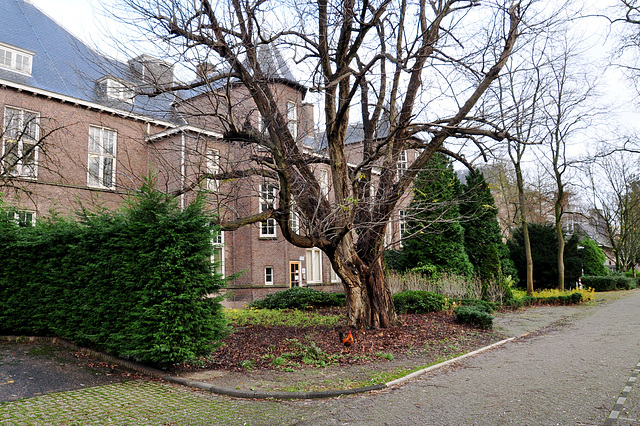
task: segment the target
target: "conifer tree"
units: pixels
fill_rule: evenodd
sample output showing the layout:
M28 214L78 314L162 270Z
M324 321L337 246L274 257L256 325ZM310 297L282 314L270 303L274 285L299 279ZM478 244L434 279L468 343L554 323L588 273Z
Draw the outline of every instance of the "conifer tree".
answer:
M497 218L498 211L489 187L482 173L473 173L467 176L466 183L463 187L463 195L460 210L463 219L465 250L474 268L475 272L484 283L501 277L502 273L500 254L501 236L500 228Z
M398 260L399 269L411 269L422 272L436 272L445 271L468 276L473 274L473 267L465 250L464 231L460 221L459 197L461 192L461 185L450 162L441 154L436 154L426 169L418 174L414 189L414 197L407 211L408 224L406 237L403 241L403 247Z

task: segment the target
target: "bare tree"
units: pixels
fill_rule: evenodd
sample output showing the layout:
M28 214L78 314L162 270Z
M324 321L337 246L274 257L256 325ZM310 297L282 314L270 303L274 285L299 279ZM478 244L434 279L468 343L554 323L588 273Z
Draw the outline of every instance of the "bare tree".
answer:
M543 95L545 139L542 149L550 163L542 163L555 184L553 208L554 223L558 242L558 288L564 291L564 248L563 219L567 202L567 186L570 180L571 163L567 153L570 143L575 141L576 136L589 125L590 119L596 113L596 109L587 107L586 103L593 98L596 79L588 75L585 63L580 63L579 43L560 37L561 42L554 51L549 51L548 70L548 85Z
M485 6L474 0L354 2L321 0L304 2L227 1L120 0L128 13L133 12L149 36L163 43L181 59L206 58L220 63L217 73L202 72L196 83L167 87L156 91L207 89L214 94L207 108L191 108L191 116L202 124L215 123L230 143L258 147L243 169L212 176L218 180L258 173L277 187L277 198L260 213L221 223L224 229L271 219L276 221L286 240L299 247L318 247L327 255L344 285L350 322L357 327L388 327L397 321L385 274L383 256L385 227L399 203L407 194L415 177L447 139L480 136L502 141L506 136L487 124L475 107L508 60L518 36L518 26L526 8L519 3L496 1ZM294 51L296 63L308 70L310 88L321 98L325 137L322 155L312 155L303 149L288 125L287 111L277 107L272 78L260 58L260 49L276 45ZM245 125L249 113L234 113L248 104L236 101L243 89L264 123L265 132L258 132L255 125ZM356 120L362 123L359 157L350 155L348 134ZM322 163L330 169L331 196L324 191L317 165ZM397 165L407 149L416 149L420 154L399 173ZM303 233L291 228L292 203L306 225ZM490 62L484 52L498 49L500 53ZM466 85L454 80L455 75L465 76ZM480 33L481 23L492 28Z
M623 151L607 155L590 164L587 168L591 190L591 210L600 232L607 240L615 255L616 261L616 268L622 272L634 266L637 261L640 250L640 194L638 188L640 177L636 161Z

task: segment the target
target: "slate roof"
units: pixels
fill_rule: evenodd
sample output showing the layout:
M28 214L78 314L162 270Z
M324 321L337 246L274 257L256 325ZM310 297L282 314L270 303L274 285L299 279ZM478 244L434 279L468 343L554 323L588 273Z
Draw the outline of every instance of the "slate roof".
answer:
M270 81L287 85L292 87L303 93L303 99L307 91L306 87L296 79L291 70L282 56L278 47L272 44L263 44L258 46L257 51L257 57L260 64L261 70ZM203 78L190 82L194 85L203 82L202 86L195 87L191 89L179 91L176 96L180 101L185 100L207 93L211 89L215 90L224 87L227 83L236 84L241 84L240 80L233 78L229 81L225 79L214 81L215 76L229 73L228 64L224 64L224 68L217 69L211 64L212 71L207 73L207 77L212 81L204 83Z
M93 50L74 36L50 17L26 0L1 0L0 8L0 42L29 51L34 53L31 76L0 68L0 79L65 96L129 112L167 121L173 121L171 106L174 97L166 95L151 98L143 95L136 96L135 103L121 101L106 97L97 88L97 81L105 77L110 76L136 84L141 84L131 72L128 65L108 58Z

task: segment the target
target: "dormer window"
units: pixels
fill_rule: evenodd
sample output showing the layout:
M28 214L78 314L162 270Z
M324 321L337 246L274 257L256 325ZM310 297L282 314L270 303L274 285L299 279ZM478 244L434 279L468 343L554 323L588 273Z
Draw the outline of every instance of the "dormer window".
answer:
M34 53L25 50L10 46L0 42L0 67L31 76L32 70L32 61Z
M101 93L105 95L106 97L132 103L134 98L135 94L133 87L129 84L117 79L110 77L106 77L98 81L98 83Z

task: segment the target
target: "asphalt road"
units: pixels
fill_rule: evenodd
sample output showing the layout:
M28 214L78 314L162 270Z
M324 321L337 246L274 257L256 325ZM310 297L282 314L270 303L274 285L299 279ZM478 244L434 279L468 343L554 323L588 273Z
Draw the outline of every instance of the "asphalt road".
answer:
M73 351L67 348L45 343L16 343L0 342L0 402L20 399L53 392L67 391L122 381L126 378L118 371L112 371L107 365L83 356L76 356Z

